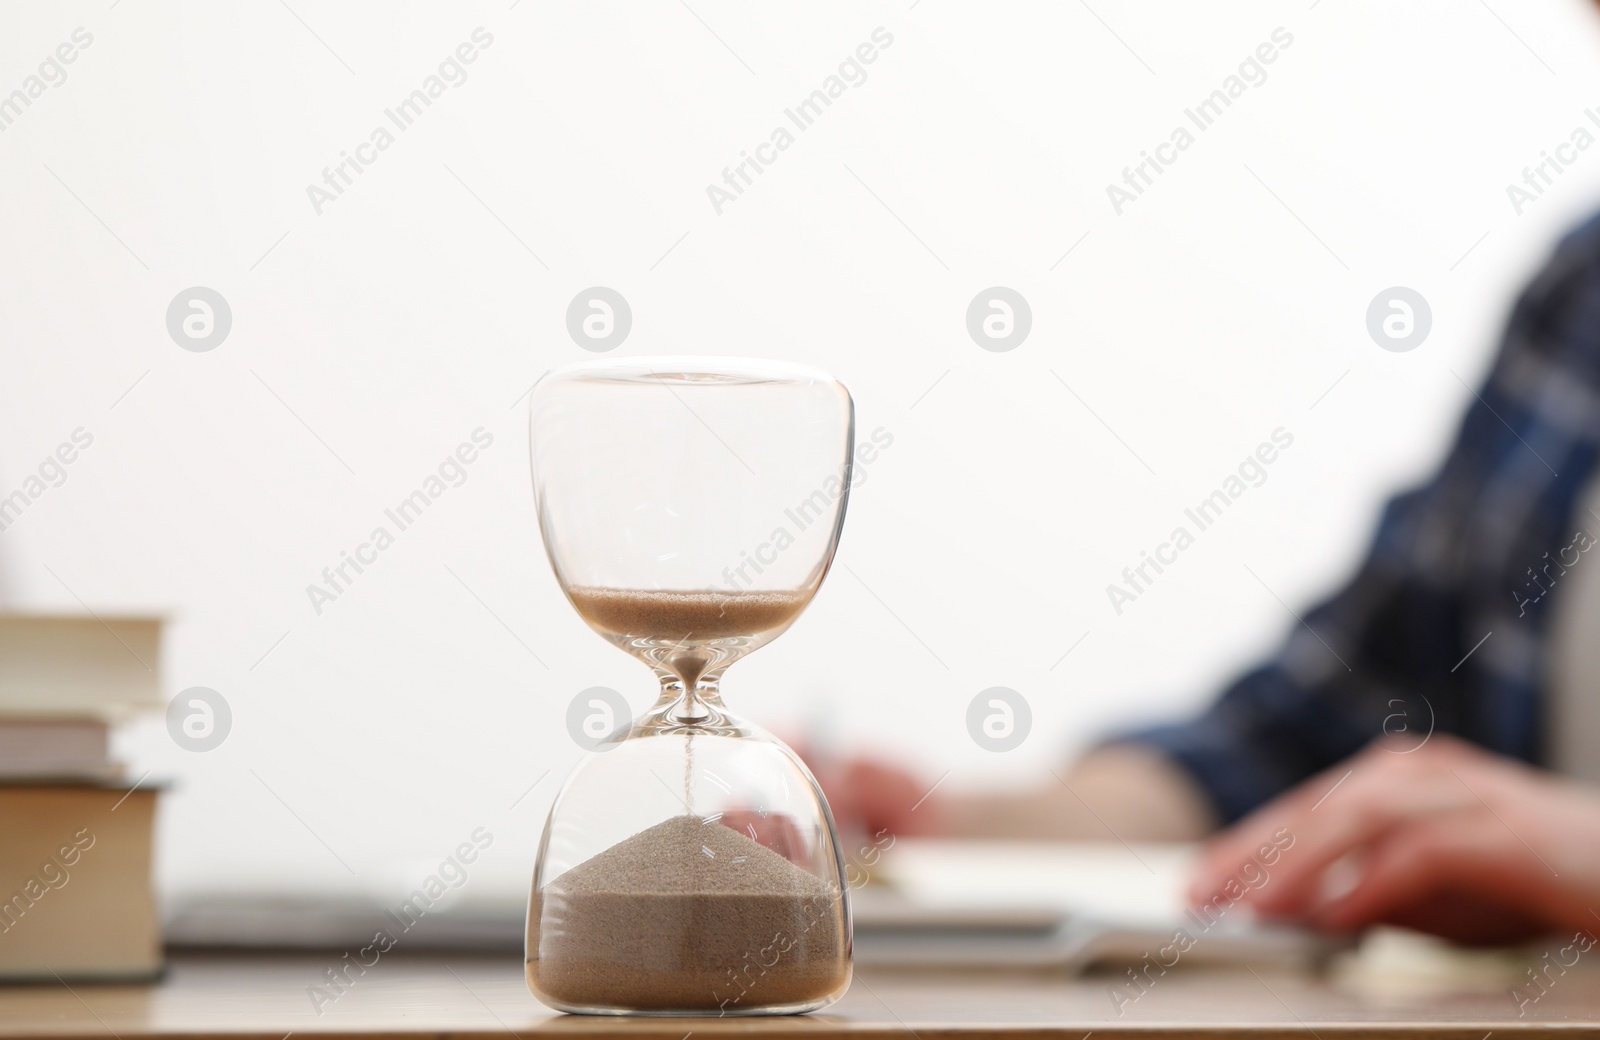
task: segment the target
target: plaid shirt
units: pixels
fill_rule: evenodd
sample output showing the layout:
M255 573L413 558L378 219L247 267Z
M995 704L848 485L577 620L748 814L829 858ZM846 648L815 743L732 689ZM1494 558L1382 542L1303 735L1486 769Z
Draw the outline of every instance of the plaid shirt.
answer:
M1429 482L1388 502L1369 553L1348 585L1304 615L1277 656L1238 680L1193 720L1142 729L1123 738L1153 745L1190 771L1228 822L1357 751L1381 734L1449 732L1495 752L1536 764L1544 761L1543 704L1547 689L1553 594L1531 601L1575 554L1600 527L1600 517L1576 515L1595 466L1600 430L1600 223L1598 216L1563 240L1549 263L1520 296L1492 370L1470 406L1443 466Z

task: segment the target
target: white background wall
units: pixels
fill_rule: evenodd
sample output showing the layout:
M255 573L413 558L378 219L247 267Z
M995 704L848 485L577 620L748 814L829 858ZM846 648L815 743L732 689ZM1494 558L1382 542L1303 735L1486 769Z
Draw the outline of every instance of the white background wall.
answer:
M653 681L580 625L553 585L532 518L519 396L546 368L586 357L565 332L566 304L586 285L614 286L631 301L636 325L617 355L674 352L766 355L822 365L852 386L862 427L894 434L850 506L839 569L800 624L729 676L733 708L788 732L827 724L843 745L891 752L953 788L1027 782L1111 724L1194 708L1283 634L1290 619L1245 565L1298 610L1356 560L1383 496L1433 466L1489 354L1515 285L1600 192L1600 148L1587 153L1519 217L1504 190L1600 103L1600 34L1579 0L1456 2L1025 3L637 4L125 2L7 6L0 14L0 92L8 93L80 25L95 37L69 73L0 135L0 494L8 493L79 425L96 438L69 475L0 536L4 599L13 608L172 611L165 687L215 687L233 706L234 731L215 752L183 752L151 718L120 743L133 768L176 780L163 820L161 873L168 894L227 884L408 887L474 827L489 826L507 875L527 874L549 797L578 754L561 721L577 690L609 684L643 708ZM1269 474L1121 617L1104 589L1279 425L1296 438ZM305 590L479 425L495 446L344 595L317 617ZM1104 189L1281 25L1295 38L1257 85L1119 217ZM854 87L719 216L704 191L880 25L895 39ZM305 190L480 25L494 41L454 87L319 216ZM1390 285L1416 287L1433 305L1433 334L1410 354L1381 351L1364 331L1367 302ZM979 350L964 328L968 300L990 285L1014 286L1033 307L1032 336L1009 354ZM1028 696L1036 728L1015 753L982 752L964 729L967 702L993 684ZM209 354L179 350L165 328L168 301L193 284L220 290L235 315L230 338Z

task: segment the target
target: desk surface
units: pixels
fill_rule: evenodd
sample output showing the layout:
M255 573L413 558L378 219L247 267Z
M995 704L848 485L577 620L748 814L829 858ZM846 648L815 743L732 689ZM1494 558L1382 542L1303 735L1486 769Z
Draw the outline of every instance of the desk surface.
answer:
M1208 1040L1238 1033L1345 1040L1380 1038L1475 1040L1539 1030L1600 1037L1600 970L1582 963L1561 976L1519 1019L1508 977L1419 988L1330 981L1268 966L1173 970L1119 1014L1106 989L1119 980L1114 974L1076 978L1047 974L859 972L846 998L821 1014L780 1018L738 1019L591 1018L554 1015L527 994L516 958L401 956L387 956L318 1016L308 991L337 960L333 954L178 956L161 985L0 987L0 1038L36 1037L135 1040L205 1036L275 1040L362 1035L453 1038L627 1035L634 1040L683 1040L688 1035L751 1034L774 1040L817 1035L875 1040L911 1032L917 1040L957 1040L1004 1033L1008 1040L1084 1040L1089 1032L1125 1040L1188 1038Z

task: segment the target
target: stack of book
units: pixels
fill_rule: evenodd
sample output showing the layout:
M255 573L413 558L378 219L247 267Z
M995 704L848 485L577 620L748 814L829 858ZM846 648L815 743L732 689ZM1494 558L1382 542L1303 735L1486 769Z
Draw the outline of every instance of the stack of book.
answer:
M111 728L133 714L160 708L160 619L140 617L47 616L0 613L0 981L124 981L151 978L162 970L162 952L151 877L152 838L157 793L111 758Z

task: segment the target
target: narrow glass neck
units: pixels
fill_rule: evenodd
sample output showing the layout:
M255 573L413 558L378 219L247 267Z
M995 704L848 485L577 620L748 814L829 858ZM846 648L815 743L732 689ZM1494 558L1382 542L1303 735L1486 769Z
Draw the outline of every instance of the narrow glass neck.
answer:
M660 715L669 724L691 726L718 726L725 717L725 709L720 696L720 673L701 675L696 683L686 684L676 674L662 670L657 673L661 683L661 694L651 713Z

